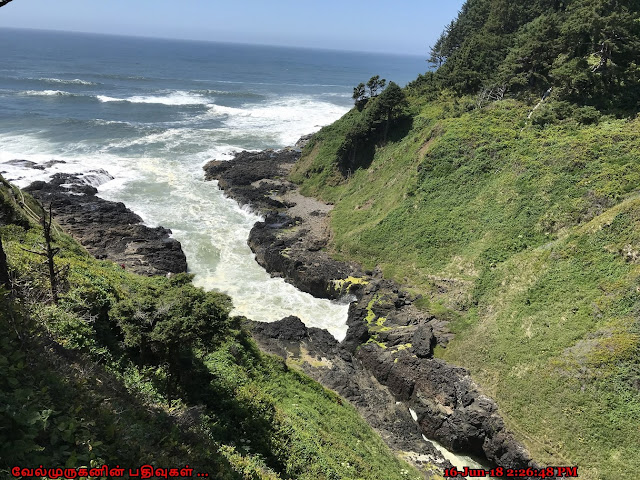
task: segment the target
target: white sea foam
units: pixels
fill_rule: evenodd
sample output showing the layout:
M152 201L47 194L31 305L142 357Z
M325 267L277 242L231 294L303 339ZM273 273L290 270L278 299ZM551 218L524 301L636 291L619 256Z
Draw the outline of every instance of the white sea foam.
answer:
M96 125L100 126L109 125L126 125L133 126L133 123L125 121L108 120L100 119L95 119L91 120L91 122Z
M280 278L273 278L257 264L246 242L250 230L259 217L226 197L217 187L216 182L203 181L202 163L211 159L229 159L233 151L268 146L283 146L339 117L347 109L308 97L290 97L266 103L237 108L214 106L205 114L226 124L219 128L197 128L205 118L197 116L185 120L186 125L178 128L143 127L136 138L103 141L56 142L44 133L0 135L0 170L22 187L35 180L45 180L56 172L86 173L85 178L99 186L100 195L111 200L122 201L138 214L151 226L161 225L172 229L174 237L181 242L196 284L205 288L219 290L229 294L235 303L233 313L261 321L274 321L289 315L297 315L308 325L328 329L338 340L345 337L348 304L319 299L300 291ZM190 93L171 92L160 96L137 97L141 101L145 99L175 101L213 101ZM28 164L9 165L1 163L15 159L28 160L47 167L43 170L31 169ZM95 171L104 168L115 180ZM67 163L48 163L54 159ZM131 97L113 100L131 101Z
M348 85L328 84L311 84L289 83L258 82L234 81L217 80L217 83L230 84L260 85L267 86L279 86L283 85L287 86L306 87L338 87L340 88L349 87ZM193 80L196 81L203 82L207 82L210 80Z
M212 102L212 99L208 99L199 94L190 93L185 91L175 91L160 95L154 95L132 96L125 98L118 98L102 95L98 95L97 98L102 102L118 102L141 103L153 104L174 105L206 105Z
M117 98L104 95L97 95L96 97L99 101L104 103L109 102L123 102L128 101L125 99Z
M465 467L469 467L471 469L483 469L487 470L491 469L487 465L483 465L469 456L457 454L449 450L435 440L429 439L423 434L422 436L425 441L431 443L442 455L448 461L459 470L463 471ZM470 477L461 477L465 479Z
M410 416L411 414L412 419L416 422L418 421L418 417L416 412L411 408L409 408Z
M23 95L30 96L73 96L74 94L69 92L58 90L29 90L21 92Z
M259 217L226 197L217 187L215 182L204 182L199 165L167 157L139 159L135 165L141 179L118 185L111 182L100 193L106 198L122 201L129 205L151 225L161 224L172 229L174 237L181 242L197 285L205 288L223 291L233 297L234 307L233 313L261 321L274 321L289 315L297 315L308 325L328 329L337 339L343 339L346 333L346 320L348 305L315 298L298 290L280 278L271 278L255 261L246 241L250 230ZM210 152L220 158L230 153L227 149L220 149L217 153Z
M302 136L332 122L348 111L346 107L304 96L291 96L256 105L247 106L240 108L210 105L208 115L222 117L226 127L232 131L251 132L259 132L272 135L277 139L277 143L285 145L293 143Z
M38 78L37 80L48 83L57 84L80 85L90 86L94 86L98 85L97 83L80 79L74 79L68 80L70 79L47 78Z
M138 177L136 171L128 166L126 160L102 150L100 146L83 143L55 143L41 138L37 135L32 134L10 135L0 135L0 171L5 178L20 187L24 187L37 180L47 181L56 173L72 173L87 174L104 168L116 179L111 181L117 183L134 180ZM41 168L33 168L29 162L39 166ZM16 160L23 160L26 162L13 162ZM96 187L103 183L97 183Z

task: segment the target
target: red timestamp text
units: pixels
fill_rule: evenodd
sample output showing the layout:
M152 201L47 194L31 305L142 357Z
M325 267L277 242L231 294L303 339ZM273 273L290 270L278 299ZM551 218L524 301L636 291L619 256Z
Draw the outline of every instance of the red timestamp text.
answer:
M444 476L447 478L462 477L474 478L487 477L510 478L569 478L578 477L578 466L550 466L545 468L509 468L497 467L489 469L478 469L466 467L462 469L453 468L445 469Z

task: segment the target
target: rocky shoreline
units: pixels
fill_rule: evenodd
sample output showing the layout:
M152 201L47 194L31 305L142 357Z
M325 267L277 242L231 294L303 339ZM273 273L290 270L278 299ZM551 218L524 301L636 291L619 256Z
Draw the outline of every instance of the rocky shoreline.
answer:
M53 216L58 224L78 241L96 258L109 260L132 272L147 276L186 272L187 267L186 257L179 242L169 236L171 231L162 227L153 228L142 225L142 219L120 202L113 202L97 197L97 189L86 182L82 175L57 173L49 182L37 181L23 189L41 202L46 207L51 206ZM109 175L104 172L99 172L103 175Z
M300 156L300 149L304 144L298 143L296 147L258 152L241 152L228 162L211 161L204 166L206 180L216 180L228 196L260 213L264 219L253 227L248 242L258 262L273 275L280 276L300 289L317 297L334 298L350 293L356 299L349 308L347 337L339 343L325 331L306 327L294 316L271 324L250 323L254 336L263 349L281 356L327 387L336 391L353 404L392 448L423 469L430 463L444 464L423 436L434 439L454 452L486 458L492 464L514 468L538 467L526 450L507 429L493 400L482 394L466 370L432 357L435 344L445 345L452 338L445 321L419 310L414 304L415 299L394 283L384 279L379 271L363 271L359 265L335 261L325 250L330 241L329 214L332 206L301 195L296 185L286 179L288 173Z
M335 299L348 294L354 300L349 308L347 337L340 343L325 330L307 327L295 316L269 324L246 321L261 349L279 356L352 403L391 448L420 469L428 479L437 470L451 465L424 437L432 438L457 453L474 455L496 465L519 468L537 465L504 425L495 402L481 393L466 370L433 358L435 344L445 345L451 338L446 322L420 310L413 304L416 299L392 282L384 279L380 271L364 271L358 264L335 261L325 250L331 238L329 216L332 206L301 195L295 185L285 179L300 155L300 144L293 148L238 153L232 161L211 161L204 167L207 180L216 180L228 196L260 213L265 220L254 225L248 242L259 263L273 275L280 276L300 289L318 297ZM96 196L97 190L79 175L57 174L48 182L35 182L25 189L46 206L51 204L55 220L97 258L111 260L136 273L150 275L185 272L188 266L179 242L169 237L170 229L145 227L140 217L119 202L110 202Z

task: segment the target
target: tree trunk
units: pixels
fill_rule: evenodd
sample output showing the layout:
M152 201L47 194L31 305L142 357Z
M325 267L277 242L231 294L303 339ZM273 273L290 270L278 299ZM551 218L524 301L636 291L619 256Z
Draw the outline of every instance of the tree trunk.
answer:
M51 232L52 222L52 208L50 204L49 209L49 220L46 219L46 211L43 212L42 223L46 247L46 253L52 297L54 304L58 304L57 274L54 261L54 257L57 253L57 249L53 248L51 244L52 242Z
M0 239L0 288L5 287L10 289L9 275L8 271L8 267L6 255L4 251L1 238Z

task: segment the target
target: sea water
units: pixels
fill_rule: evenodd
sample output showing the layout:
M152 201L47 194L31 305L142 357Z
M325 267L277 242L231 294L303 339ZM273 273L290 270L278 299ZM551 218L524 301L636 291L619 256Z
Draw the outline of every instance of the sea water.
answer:
M298 138L338 119L352 107L352 87L376 74L404 85L426 69L424 58L376 54L54 32L0 29L0 160L0 171L7 179L22 187L58 172L85 173L87 181L98 188L100 197L125 203L150 226L164 225L182 243L195 284L231 295L235 313L260 321L274 321L289 315L297 315L309 326L325 328L340 340L345 337L348 303L317 299L270 275L257 264L246 242L252 225L261 217L224 196L215 182L204 182L202 165L210 160L229 160L235 151L280 148L295 143Z

